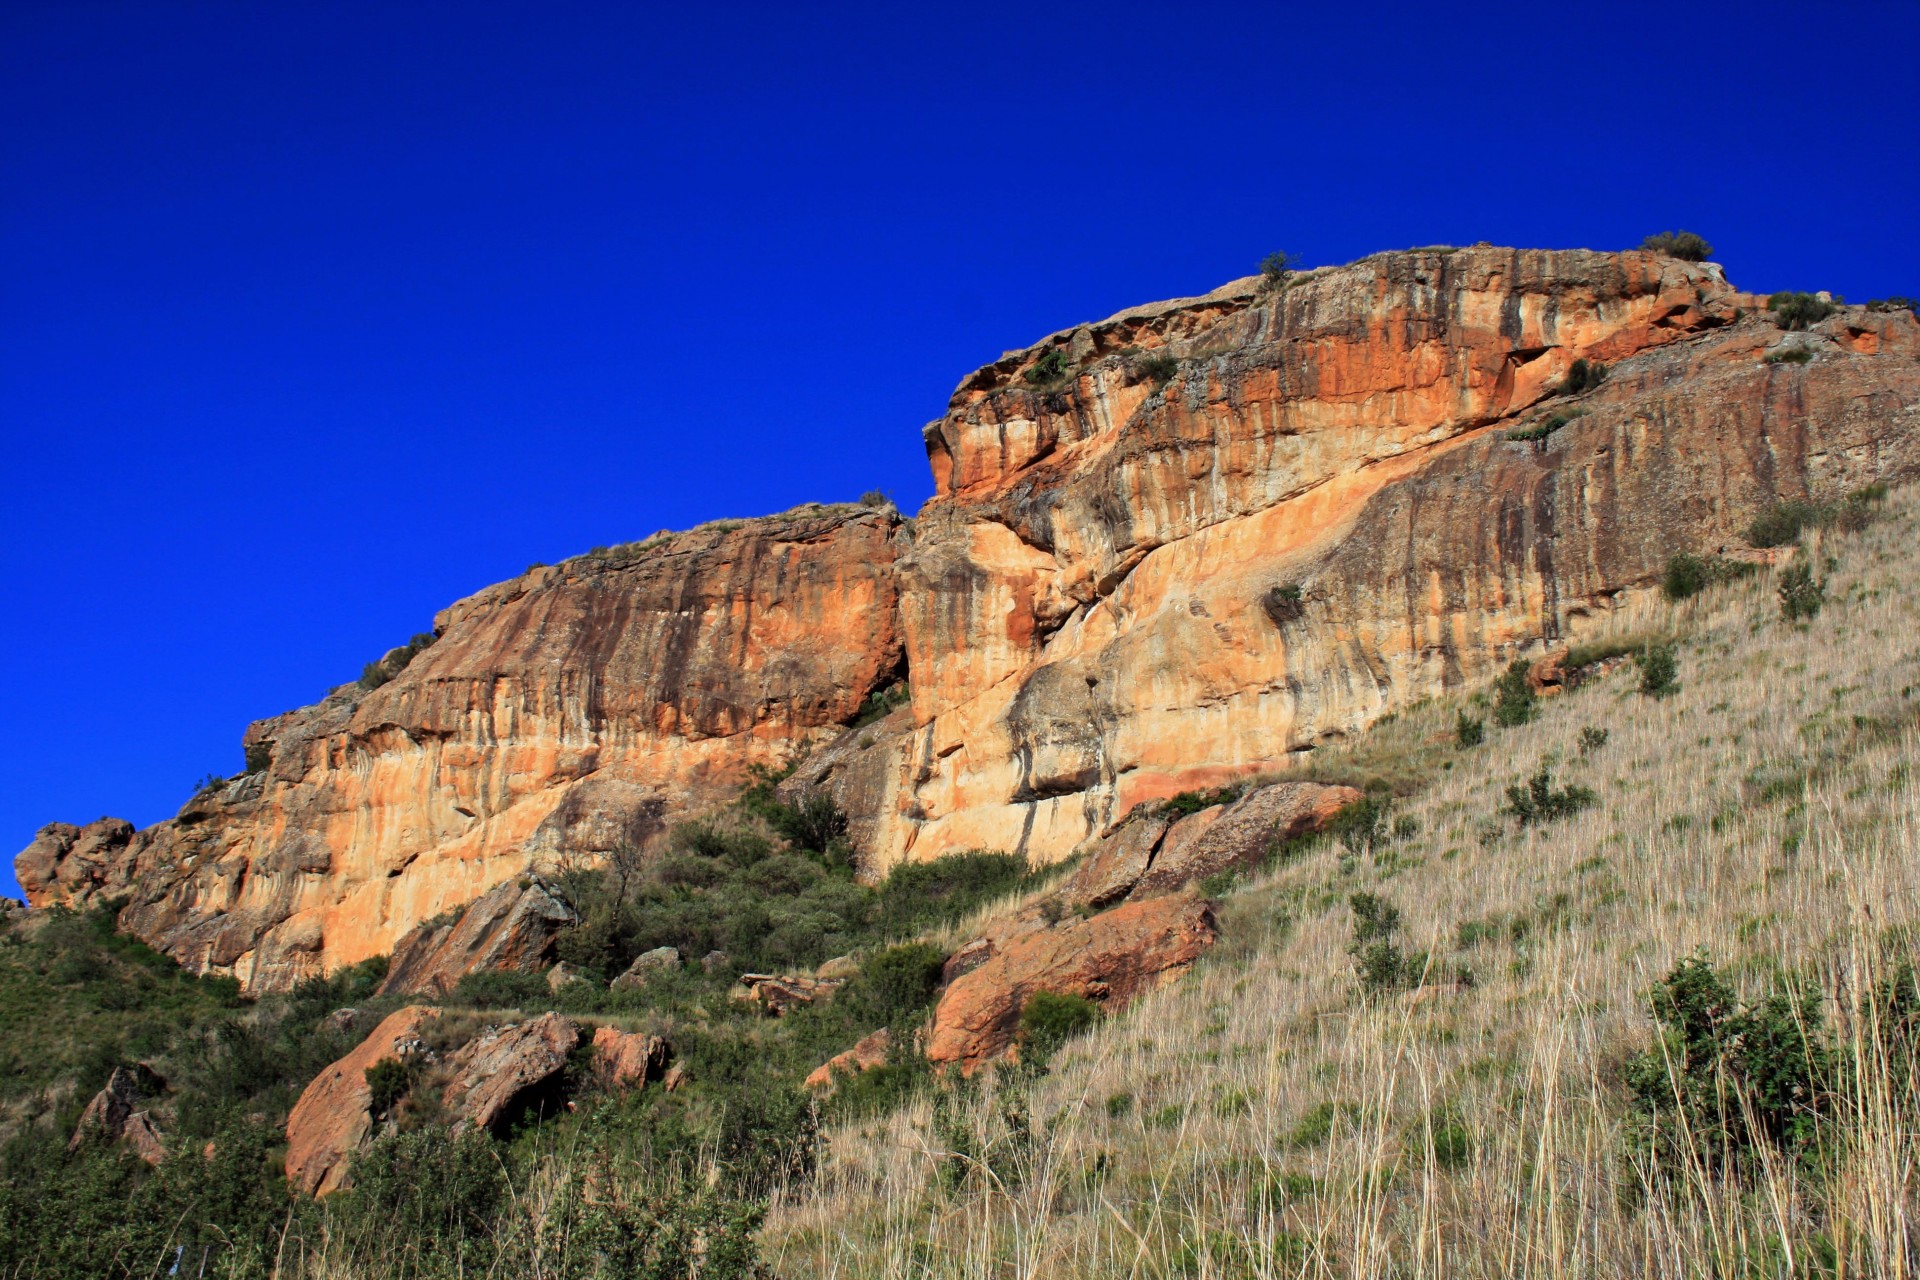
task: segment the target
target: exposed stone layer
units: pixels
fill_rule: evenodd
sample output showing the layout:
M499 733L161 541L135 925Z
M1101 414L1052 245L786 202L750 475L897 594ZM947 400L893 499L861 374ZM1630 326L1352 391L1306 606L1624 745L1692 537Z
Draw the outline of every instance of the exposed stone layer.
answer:
M1476 678L1572 633L1628 592L1653 585L1672 552L1734 545L1756 509L1778 497L1823 496L1920 470L1920 329L1911 315L1846 309L1808 334L1786 335L1716 267L1652 255L1474 249L1384 254L1264 292L1256 280L1061 334L970 376L926 437L940 491L919 516L900 592L916 726L896 738L885 812L865 828L879 857L924 859L977 846L1057 859L1141 803L1258 774L1359 729L1386 710ZM1557 394L1577 358L1608 365L1605 382L1576 396ZM1035 385L1024 376L1057 350L1071 369L1059 383ZM1508 441L1507 431L1581 412L1538 441ZM1805 365L1761 361L1785 339L1814 352ZM1178 370L1160 386L1146 355L1172 357ZM868 764L847 796L878 795Z
M578 922L579 916L550 883L529 874L497 886L457 913L456 920L422 922L396 943L380 994L398 993L443 996L451 992L465 974L486 970L539 971L548 960L557 931Z
M527 1022L489 1029L449 1058L448 1066L453 1075L443 1094L444 1105L455 1117L452 1131L457 1135L471 1128L490 1129L500 1125L526 1102L530 1093L558 1079L580 1038L578 1024L556 1013L546 1013Z
M786 516L718 524L535 570L451 606L435 619L440 639L373 692L350 686L318 705L254 724L245 737L253 772L192 798L176 818L136 833L122 821L45 828L16 864L34 906L130 895L121 924L197 970L234 973L252 990L287 988L299 979L389 951L414 926L547 862L593 857L623 843L642 844L670 819L732 793L752 764L778 765L854 716L870 689L898 678L894 561L900 519L892 510L799 510Z

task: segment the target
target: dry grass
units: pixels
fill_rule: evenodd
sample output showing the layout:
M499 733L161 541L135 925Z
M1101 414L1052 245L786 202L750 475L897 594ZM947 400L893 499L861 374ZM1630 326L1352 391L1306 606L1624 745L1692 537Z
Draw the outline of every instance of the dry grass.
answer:
M1834 1167L1817 1175L1777 1159L1735 1178L1699 1166L1661 1171L1634 1162L1620 1065L1653 1041L1645 994L1676 960L1702 947L1758 996L1795 970L1821 979L1855 1053L1872 1063L1881 1040L1857 1009L1859 994L1920 902L1920 824L1912 778L1920 665L1920 574L1910 553L1920 526L1913 498L1896 494L1881 524L1813 551L1834 558L1825 613L1805 629L1782 623L1768 576L1728 585L1675 608L1650 600L1616 626L1671 631L1680 641L1680 692L1658 701L1639 695L1633 666L1542 705L1539 719L1463 752L1447 742L1455 706L1420 707L1350 749L1383 772L1420 768L1432 781L1397 808L1419 831L1365 856L1326 846L1231 896L1222 907L1226 941L1196 973L1069 1048L1048 1077L969 1101L974 1151L966 1162L928 1105L834 1134L819 1179L777 1201L764 1238L782 1277L1516 1276L1910 1275L1918 1161L1910 1082L1870 1069L1843 1105ZM1360 995L1348 957L1350 893L1382 893L1405 912L1408 942L1476 980L1368 1001ZM1543 763L1599 793L1599 806L1560 823L1522 829L1499 815L1506 789ZM1606 728L1606 744L1581 754L1580 730Z

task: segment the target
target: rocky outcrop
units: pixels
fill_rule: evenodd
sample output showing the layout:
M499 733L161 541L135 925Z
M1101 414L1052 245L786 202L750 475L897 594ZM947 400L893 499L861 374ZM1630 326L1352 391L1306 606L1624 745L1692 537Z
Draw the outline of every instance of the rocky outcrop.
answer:
M1053 927L1030 931L1006 944L985 962L954 979L939 1000L926 1052L930 1061L970 1072L1014 1047L1020 1016L1029 997L1037 992L1081 996L1111 1008L1122 1007L1141 994L1184 973L1218 936L1210 906L1200 899L1178 896L1128 902L1090 917L1066 920Z
M1127 897L1142 898L1170 894L1219 872L1257 867L1292 840L1324 829L1330 819L1362 796L1356 788L1294 781L1253 788L1236 799L1170 820L1156 809L1141 809L1089 845L1079 866L1061 888L1061 897L1076 907L1101 907Z
M152 1091L165 1086L149 1070L116 1066L110 1073L107 1083L89 1102L77 1123L68 1147L69 1152L77 1149L89 1140L123 1143L148 1165L158 1164L165 1158L166 1152L150 1113L139 1105Z
M624 1032L612 1026L602 1025L595 1030L592 1041L595 1057L595 1069L605 1087L617 1090L636 1088L651 1080L660 1080L672 1058L671 1047L663 1037L640 1032Z
M288 1117L285 1169L289 1182L303 1194L320 1195L347 1186L349 1160L373 1132L372 1096L366 1081L366 1070L380 1061L425 1053L420 1033L440 1012L430 1007L408 1006L386 1017L360 1045L320 1073L304 1090Z
M45 828L16 864L34 906L131 896L121 924L195 970L235 974L252 991L288 988L300 979L391 950L411 929L551 860L591 858L621 845L640 845L675 816L732 794L753 764L779 765L852 719L870 690L899 678L894 563L902 521L891 509L800 508L783 516L717 523L533 570L451 606L434 619L438 638L377 689L347 686L317 705L255 724L244 737L250 772L193 796L174 819L135 833L124 821Z
M831 998L842 982L805 976L750 973L741 975L734 993L736 999L757 1005L761 1010L773 1016L783 1016L792 1010Z
M1782 336L1758 299L1728 285L1719 267L1645 254L1474 249L1390 253L1299 277L1277 292L1252 280L1061 333L969 376L925 436L939 491L920 514L900 573L914 725L889 744L896 763L878 800L866 762L840 794L883 809L866 830L879 857L923 859L979 846L1056 859L1143 803L1264 773L1359 730L1384 711L1488 675L1592 624L1629 592L1651 588L1672 552L1735 545L1757 508L1778 497L1825 496L1920 470L1920 328L1909 315L1850 308L1818 327L1806 365L1763 363ZM1576 359L1608 366L1597 389L1562 392Z
M557 932L579 922L577 914L554 886L537 876L527 875L497 886L448 920L423 922L397 942L380 993L447 995L467 973L491 970L538 971L548 961Z
M981 847L1058 860L1151 802L1273 774L1389 711L1576 640L1634 593L1652 589L1672 552L1733 551L1761 505L1920 474L1920 326L1911 314L1845 307L1790 341L1812 353L1805 363L1764 361L1784 335L1716 266L1642 253L1474 248L1385 253L1267 287L1255 278L1064 331L969 375L924 437L938 492L910 525L890 510L821 510L717 525L535 570L453 606L435 619L438 638L374 691L353 688L247 731L248 774L193 797L174 820L137 832L111 822L46 828L17 863L34 905L130 897L121 924L185 962L267 990L390 949L414 926L543 864L645 843L675 816L731 793L750 765L798 763L789 790L827 787L843 804L866 871ZM911 704L854 728L867 696L905 677ZM1118 881L1133 876L1142 848L1109 849ZM1569 384L1578 361L1607 375Z
M611 990L623 991L642 988L651 976L676 972L683 966L679 950L670 946L660 946L638 955L629 966L609 984Z
M493 1130L523 1111L543 1104L542 1091L559 1084L569 1056L579 1044L579 1028L570 1020L552 1012L526 1022L489 1029L458 1051L447 1062L452 1075L443 1095L444 1106L455 1116L453 1130L456 1135L472 1128Z
M885 1027L866 1035L849 1049L833 1056L808 1075L804 1083L806 1088L823 1096L833 1094L841 1078L857 1075L887 1065L893 1045L892 1032Z

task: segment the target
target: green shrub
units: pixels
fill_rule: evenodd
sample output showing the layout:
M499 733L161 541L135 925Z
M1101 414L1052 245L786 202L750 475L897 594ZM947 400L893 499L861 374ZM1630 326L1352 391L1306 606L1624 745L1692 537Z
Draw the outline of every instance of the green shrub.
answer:
M1667 231L1648 236L1642 243L1643 250L1694 262L1705 261L1713 255L1712 246L1697 234L1687 231Z
M1304 616L1304 600L1302 587L1296 583L1284 583L1271 588L1261 596L1261 605L1276 625L1283 626Z
M1777 589L1782 619L1790 622L1808 620L1818 615L1825 601L1824 582L1814 578L1810 565L1802 558L1798 558L1781 573Z
M1811 293L1788 291L1781 291L1769 296L1768 308L1781 328L1791 331L1807 329L1825 319L1834 312L1834 306Z
M1746 1159L1762 1143L1782 1152L1802 1151L1816 1140L1820 1123L1831 1107L1835 1057L1827 1041L1817 994L1775 995L1753 1004L1743 1002L1702 953L1680 961L1653 991L1649 1003L1659 1030L1659 1043L1626 1064L1625 1081L1641 1123L1640 1136L1663 1162L1680 1166L1697 1158L1712 1166Z
M1603 747L1609 739L1610 733L1608 729L1601 727L1585 726L1579 734L1578 747L1581 756L1586 757Z
M1633 656L1640 669L1639 691L1644 695L1658 698L1668 696L1677 691L1677 662L1674 646L1670 644L1649 645Z
M1578 394L1599 385L1607 376L1608 368L1604 363L1592 362L1583 357L1575 360L1570 367L1560 389L1568 394Z
M1870 300L1864 305L1869 312L1920 312L1920 300L1901 295L1895 295L1884 299Z
M514 970L483 970L465 974L460 978L451 995L452 1003L482 1008L545 1008L550 1000L551 992L543 975L537 972Z
M1542 824L1572 816L1597 804L1597 795L1590 788L1571 784L1560 788L1553 787L1549 767L1543 763L1525 785L1509 785L1506 790L1508 803L1504 811L1516 818L1522 826Z
M1527 680L1529 665L1525 659L1515 659L1495 684L1495 701L1492 713L1495 723L1504 727L1513 727L1532 721L1536 711L1536 695Z
M901 1028L930 1004L941 976L945 953L927 943L915 942L884 948L865 960L858 975L836 999L847 1002L850 1013L868 1027L886 1025Z
M1180 361L1169 353L1158 352L1137 358L1130 367L1136 381L1151 381L1158 387L1166 386L1179 372Z
M1790 363L1803 364L1810 362L1813 357L1812 351L1802 346L1795 345L1777 348L1767 353L1763 358L1763 362L1770 364Z
M1472 1163L1475 1149L1473 1134L1456 1111L1449 1107L1440 1107L1425 1116L1421 1145L1432 1152L1435 1165L1443 1171L1456 1171Z
M1544 440L1575 419L1587 415L1588 411L1582 407L1556 412L1527 427L1507 431L1504 438L1510 441L1529 442Z
M376 1062L364 1070L364 1077L370 1096L370 1109L375 1116L387 1115L412 1088L415 1074L412 1062L389 1057Z
M1484 720L1470 717L1462 710L1457 713L1455 727L1455 743L1463 749L1481 745L1485 738Z
M1381 791L1368 791L1358 800L1341 809L1324 824L1323 832L1355 852L1363 852L1378 844L1385 844L1391 836L1390 812L1392 804L1391 796Z
M1809 501L1789 500L1774 503L1757 515L1749 527L1748 540L1754 547L1765 548L1788 545L1798 540L1805 528L1818 526L1823 521L1824 513L1819 505Z
M1237 800L1245 789L1237 785L1229 785L1210 790L1182 792L1160 803L1159 812L1169 817L1182 817Z
M1662 593L1669 600L1678 602L1698 594L1709 587L1748 576L1757 571L1757 566L1746 562L1719 557L1704 557L1680 552L1669 559L1662 581Z
M1081 996L1040 991L1029 996L1021 1012L1017 1037L1023 1061L1035 1065L1044 1065L1069 1040L1088 1031L1099 1022L1101 1010L1097 1004Z
M878 721L900 706L910 701L911 695L907 682L901 681L870 692L849 727L857 729Z
M1385 899L1369 892L1357 892L1350 897L1350 908L1353 916L1352 937L1348 950L1364 994L1371 996L1420 985L1428 966L1428 954L1423 951L1407 952L1400 947L1398 936L1402 925L1399 909Z
M435 632L414 634L406 644L390 652L380 660L365 664L358 682L362 689L368 691L379 688L403 671L417 655L430 647L438 638Z
M1285 252L1275 252L1266 256L1260 263L1260 272L1265 286L1271 289L1275 289L1285 286L1290 276L1293 259Z
M1042 354L1025 372L1023 376L1028 383L1038 387L1061 382L1068 376L1071 367L1065 350L1055 347Z

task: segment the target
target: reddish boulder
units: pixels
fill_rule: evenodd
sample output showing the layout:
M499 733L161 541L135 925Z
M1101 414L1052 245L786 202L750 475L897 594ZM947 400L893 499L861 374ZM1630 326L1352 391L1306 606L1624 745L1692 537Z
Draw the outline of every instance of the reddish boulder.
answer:
M1362 797L1356 788L1307 782L1284 782L1252 790L1232 804L1203 811L1181 820L1168 830L1150 864L1130 893L1135 900L1165 894L1224 870L1257 866L1273 851L1297 836L1322 829L1336 813Z
M887 1065L893 1041L890 1030L883 1028L864 1037L851 1048L834 1056L811 1073L805 1080L805 1086L810 1090L824 1094L831 1094L837 1086L838 1077L855 1075Z
M777 1017L797 1008L830 998L842 982L792 975L750 974L743 974L733 996L737 999L757 1004L766 1012Z
M578 922L578 915L554 887L535 875L504 882L469 905L453 923L425 922L404 936L395 948L381 993L444 995L452 991L463 975L492 970L537 970L544 967L557 932Z
M129 1115L121 1135L121 1140L142 1160L150 1165L156 1165L166 1158L166 1151L149 1112L142 1110Z
M563 1016L549 1012L527 1022L489 1029L457 1052L448 1062L454 1074L444 1093L445 1107L456 1117L452 1130L457 1135L473 1127L492 1129L532 1093L557 1081L580 1038L577 1025Z
M596 1029L593 1038L596 1069L602 1081L610 1088L625 1089L639 1086L662 1075L671 1057L671 1048L663 1038L651 1034L623 1032L611 1026L603 1025Z
M1186 971L1218 936L1209 903L1183 895L1129 902L1088 918L1072 920L1013 940L981 966L959 977L947 988L936 1009L927 1055L935 1064L956 1064L967 1074L1012 1047L1022 1009L1030 995L1042 991L1083 996L1115 1008Z
M319 1195L347 1186L348 1161L372 1133L371 1094L365 1079L367 1069L379 1061L426 1052L419 1039L422 1029L440 1013L438 1009L410 1005L386 1017L360 1045L320 1073L306 1088L288 1116L286 1169L289 1182L304 1194Z
M1165 818L1137 810L1134 816L1093 843L1082 862L1062 890L1063 898L1075 905L1104 907L1125 897L1145 874L1169 825Z

